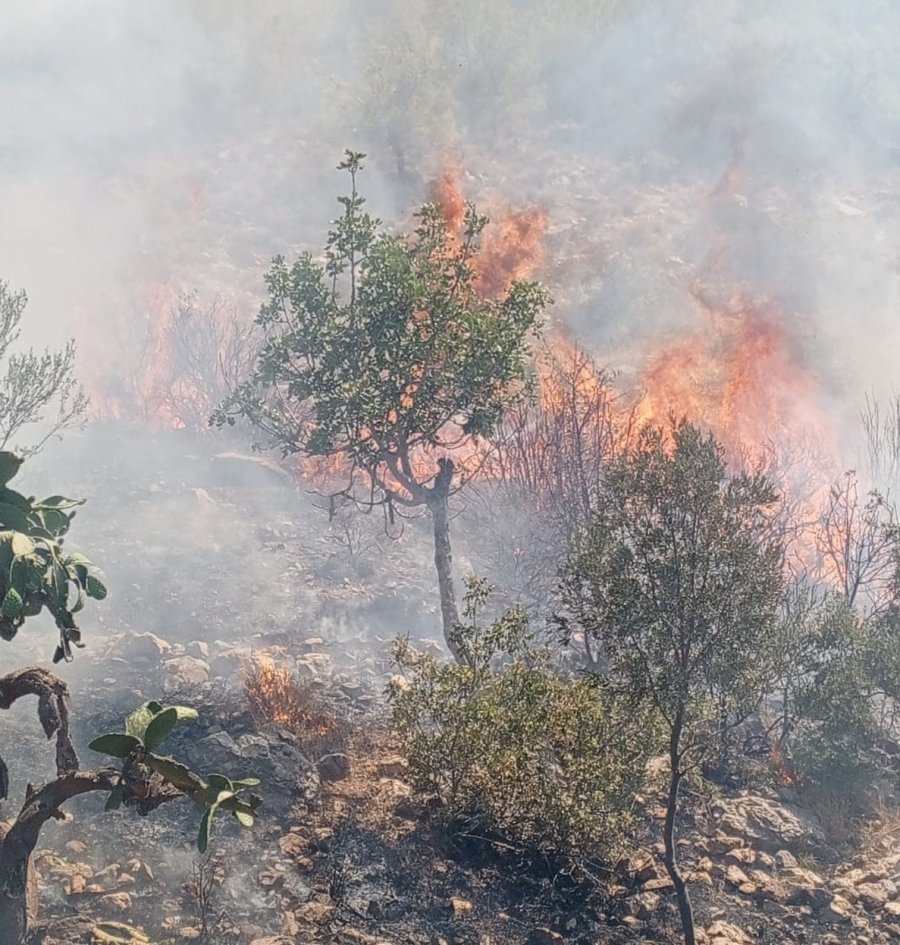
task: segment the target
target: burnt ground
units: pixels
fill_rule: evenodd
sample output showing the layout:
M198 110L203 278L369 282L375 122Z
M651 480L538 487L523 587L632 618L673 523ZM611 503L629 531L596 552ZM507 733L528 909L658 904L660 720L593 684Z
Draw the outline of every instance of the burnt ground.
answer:
M79 799L66 822L48 825L37 860L43 889L42 915L60 921L80 917L79 931L59 931L55 942L103 941L102 934L128 936L102 920L141 927L156 945L202 940L218 943L440 943L474 945L637 943L677 941L674 905L659 861L657 800L648 801L645 836L619 872L585 876L483 837L451 835L439 827L427 799L413 797L384 715L383 691L392 671L388 646L398 634L409 634L425 647L439 645L427 523L414 519L394 541L373 517L329 522L312 497L261 463L213 459L222 442L175 432L152 437L96 428L49 451L23 475L22 489L83 495L89 501L74 524L70 543L100 564L111 589L110 599L82 614L87 648L60 670L70 684L76 739L84 765L98 764L85 745L98 733L119 728L124 714L151 697L195 705L201 721L177 730L171 751L203 770L262 777L265 802L252 832L222 819L211 859L197 857L194 845L199 816L189 805L171 805L142 820L125 811L106 815L97 796ZM787 818L767 833L739 806L754 800L695 795L682 825L683 854L693 876L696 909L714 945L879 943L892 940L891 880L897 836L887 835L876 884L871 862L831 863L821 828ZM248 660L261 651L302 678L315 708L308 728L293 734L252 714L242 687ZM11 817L27 783L51 774L52 757L27 706L18 706L0 720L14 793L2 814ZM477 548L465 540L478 511L462 508L454 527L459 570L498 574L502 539L477 530ZM54 631L32 630L3 649L7 668L50 661ZM338 781L320 777L317 760L336 752L346 756ZM845 914L833 904L845 894L853 907ZM808 831L821 837L816 846L805 842ZM853 867L852 882L836 875Z

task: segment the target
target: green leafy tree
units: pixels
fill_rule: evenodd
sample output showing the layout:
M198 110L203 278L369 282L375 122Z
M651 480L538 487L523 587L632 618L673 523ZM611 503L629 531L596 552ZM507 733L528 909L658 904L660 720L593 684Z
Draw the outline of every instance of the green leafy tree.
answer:
M87 398L74 376L75 345L71 340L62 350L38 353L31 349L20 351L13 350L20 335L20 325L27 303L25 292L12 291L6 282L0 281L0 361L5 363L5 373L0 373L0 450L14 448L22 457L37 453L49 439L81 421L87 406ZM33 430L37 439L29 444L18 441L24 430Z
M453 635L463 662L450 665L418 651L402 640L395 646L395 657L403 675L390 689L394 725L403 740L415 789L440 799L444 824L496 836L535 854L567 857L577 862L617 856L634 822L635 796L644 785L654 721L649 713L635 712L633 700L619 695L599 677L569 677L556 671L547 654L534 643L523 611L515 609L485 626L480 620L489 589L484 581L471 580L465 600L463 620Z
M143 815L172 799L188 797L204 809L197 846L206 850L214 814L220 810L230 812L243 826L250 826L259 799L244 792L258 783L254 780L234 781L218 773L202 777L173 758L159 753L159 748L178 722L197 718L195 710L149 702L127 717L124 732L102 736L90 745L94 750L122 760L121 768L82 769L70 733L67 685L45 669L30 667L0 676L0 709L8 709L20 699L32 696L38 699L37 716L46 736L56 743L56 778L35 786L29 785L21 809L13 821L0 825L0 945L24 945L33 929L37 908L37 886L32 857L41 829L49 820L61 817L63 804L77 796L97 791L109 794L108 810L125 804ZM45 610L52 615L60 636L53 660L71 660L73 646L83 646L75 618L89 597L102 601L108 594L88 558L63 548L78 502L58 495L39 502L8 487L23 463L20 457L0 451L0 637L10 641L24 624ZM8 766L0 756L0 800L8 798L10 782Z
M676 859L675 827L680 787L686 775L717 747L723 734L753 713L768 690L777 667L779 612L783 596L782 549L778 541L766 538L768 517L776 503L776 493L764 476L729 475L718 443L690 424L673 422L671 430L644 429L635 446L611 462L604 476L593 523L577 544L564 570L563 595L570 623L595 639L610 681L645 696L664 720L670 773L664 831L665 864L676 891L686 944L696 943L691 899Z
M468 480L472 468L458 460L471 458L478 440L495 434L506 410L524 396L529 338L547 301L544 289L534 282L515 282L499 297L488 297L479 290L477 267L479 239L488 221L469 205L461 236L451 233L437 205L427 204L418 211L413 235L391 234L366 212L356 184L364 155L348 151L339 168L350 172L351 194L339 199L344 211L328 234L323 263L307 252L292 264L276 257L266 279L269 297L258 317L267 337L253 375L218 410L212 421L221 425L241 416L251 421L284 454L343 458L349 482L339 493L367 508L382 504L388 516L425 508L433 520L435 555L445 639L453 650L451 632L458 622L451 561L449 500Z

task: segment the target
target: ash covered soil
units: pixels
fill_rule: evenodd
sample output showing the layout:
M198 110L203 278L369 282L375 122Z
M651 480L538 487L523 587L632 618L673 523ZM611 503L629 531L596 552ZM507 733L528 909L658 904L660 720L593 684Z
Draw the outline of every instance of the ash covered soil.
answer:
M129 812L105 813L96 795L71 806L69 819L46 828L38 857L43 915L56 917L41 942L147 941L117 922L142 930L154 944L200 941L256 945L303 943L515 945L676 942L678 918L658 843L662 799L644 798L644 832L630 855L591 879L480 837L449 837L434 823L432 807L410 791L404 762L387 724L383 690L391 675L390 642L407 633L422 646L440 647L427 522L411 519L397 538L375 517L338 515L332 523L318 498L293 486L274 466L250 457L221 456L222 441L173 432L151 436L98 426L47 451L31 472L28 489L40 493L43 479L89 501L69 541L100 564L111 589L110 600L82 615L87 648L60 671L70 685L77 748L86 767L98 763L86 746L100 732L118 729L123 716L143 700L162 699L196 706L201 721L178 729L171 751L203 770L261 777L264 803L255 829L243 832L222 818L211 858L197 857L194 840L199 817L189 804L169 806L142 820ZM679 833L705 942L720 945L787 942L874 945L900 939L900 825L887 818L853 851L792 792L724 791L717 796L692 793ZM252 713L244 688L246 670L261 654L306 682L311 714L307 733L297 735ZM19 705L2 718L12 785L8 813L17 809L27 781L52 775L52 754L27 706ZM459 507L454 537L458 572L506 573L509 596L517 596L502 537L466 544L467 523L486 521L484 506ZM54 634L31 629L4 650L9 668L49 662Z

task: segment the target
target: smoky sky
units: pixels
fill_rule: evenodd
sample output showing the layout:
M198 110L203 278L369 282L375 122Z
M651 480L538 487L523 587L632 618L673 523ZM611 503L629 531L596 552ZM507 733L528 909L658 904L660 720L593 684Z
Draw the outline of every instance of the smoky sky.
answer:
M683 286L692 276L709 279L723 296L738 287L775 302L793 338L830 393L852 410L867 389L885 392L896 385L898 232L900 129L900 7L888 2L690 0L539 4L530 0L315 2L40 0L5 6L0 16L0 97L4 116L0 162L0 276L29 292L27 338L41 345L75 334L82 349L81 371L110 370L109 347L127 346L141 318L140 287L157 282L233 296L252 315L268 258L320 242L343 185L333 169L344 146L368 150L367 190L372 208L391 223L402 218L447 154L459 158L469 196L495 195L514 204L543 203L551 218L546 277L557 299L553 314L599 354L695 328L697 316Z

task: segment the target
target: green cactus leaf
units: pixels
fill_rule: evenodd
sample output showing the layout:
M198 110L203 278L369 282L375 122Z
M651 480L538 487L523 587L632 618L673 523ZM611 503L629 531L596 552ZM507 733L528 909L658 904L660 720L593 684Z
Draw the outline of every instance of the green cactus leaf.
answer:
M80 573L80 569L85 569L85 574L87 568L93 565L92 561L82 554L74 553L66 557L64 562L67 567L75 569Z
M4 451L0 453L0 485L4 486L15 477L23 462L23 459L10 452Z
M148 766L159 774L168 782L180 790L193 796L204 793L208 787L205 782L185 765L170 757L148 754L145 759Z
M49 571L46 578L46 585L48 593L52 602L56 607L64 609L66 607L68 596L68 576L65 570L58 562L54 561L50 567Z
M23 611L23 600L16 588L10 587L7 591L2 602L2 609L3 615L11 620L15 621L21 618Z
M141 746L141 741L133 736L125 733L107 733L92 741L88 747L93 751L119 758L125 758L136 748Z
M24 602L22 596L17 587L10 585L2 601L2 609L3 615L11 619L16 620L21 616L24 606Z
M233 815L243 827L249 828L253 826L255 821L253 815L243 810L233 810Z
M143 741L148 726L154 717L162 708L159 704L150 702L142 705L132 712L125 720L125 728L126 732L134 737Z
M111 791L104 808L107 811L113 811L119 808L123 802L125 790L123 784L119 783Z
M65 534L68 530L70 525L70 516L63 512L56 509L44 509L34 513L37 517L42 527L54 537L58 537Z
M174 728L178 721L177 709L170 707L156 714L147 726L144 738L144 742L147 748L152 751L162 744Z
M234 790L237 791L247 788L257 787L261 783L259 779L253 778L245 778L247 779L235 780L231 782Z
M211 774L207 776L208 786L207 795L211 803L213 802L220 792L234 792L234 788L229 778L219 774Z
M25 599L23 609L23 617L35 616L41 612L43 605L40 599L36 599L30 597Z
M42 500L34 505L34 508L38 510L67 510L75 508L84 504L86 500L80 499L73 499L57 495Z
M20 493L7 487L0 487L0 502L12 505L26 512L31 510L32 506L28 499Z
M99 579L94 576L88 576L85 585L85 589L89 597L99 601L104 600L107 596L107 588Z
M205 811L202 819L198 836L198 849L201 854L206 852L209 842L211 834L212 822L219 805L230 800L234 796L233 792L227 791L222 791L218 795L215 801Z

